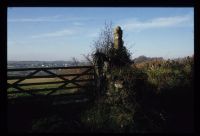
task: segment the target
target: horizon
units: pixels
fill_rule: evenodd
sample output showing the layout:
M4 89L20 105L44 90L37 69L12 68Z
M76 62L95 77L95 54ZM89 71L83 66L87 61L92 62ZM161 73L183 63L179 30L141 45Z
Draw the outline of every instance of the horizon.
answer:
M163 57L163 59L170 59L181 58L194 55L194 8L76 8L67 8L8 8L8 61L70 61L74 57L79 61L85 60L84 55L91 53L93 41L97 39L99 34L104 27L104 22L112 22L114 27L120 25L123 31L124 46L132 53L132 59L136 58L143 55L149 57Z
M144 56L148 58L162 58L164 60L168 60L168 59L172 60L177 59L182 59L188 57L189 56L187 56L186 56L174 58L165 58L157 56L158 57L151 57L143 55L141 55L139 56L132 59L132 60L136 59L142 56ZM54 61L74 61L72 60L8 60L8 62L11 61L30 61L28 62L35 61L40 61L38 62L45 61L49 62ZM83 62L87 62L87 60L78 60L76 61ZM189 57L193 57L193 55L190 55Z

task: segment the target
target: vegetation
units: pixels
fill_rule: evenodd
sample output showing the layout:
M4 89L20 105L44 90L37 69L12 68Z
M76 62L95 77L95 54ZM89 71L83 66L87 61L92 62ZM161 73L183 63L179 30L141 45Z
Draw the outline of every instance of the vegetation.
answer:
M108 94L102 97L101 100L92 105L84 114L82 120L92 131L99 132L137 132L142 133L147 132L191 132L193 129L193 64L193 57L187 57L176 61L172 60L165 61L165 60L145 62L145 66L138 68L137 65L141 65L140 63L131 67L125 67L120 69L116 69L112 70L111 75L116 78L122 80L124 88L116 90L114 86L108 89Z

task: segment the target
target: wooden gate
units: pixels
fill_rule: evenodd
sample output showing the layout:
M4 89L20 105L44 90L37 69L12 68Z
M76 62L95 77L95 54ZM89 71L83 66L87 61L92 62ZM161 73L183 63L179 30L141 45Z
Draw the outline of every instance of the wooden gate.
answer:
M85 92L93 90L95 86L95 78L94 67L92 66L74 66L72 67L64 67L32 68L8 69L8 77L7 81L8 87L8 95L13 94L25 93L31 95L43 95L47 96L50 95L55 95L57 91L58 94L68 93L70 89L80 90L77 92L82 93L80 92L85 93ZM81 90L86 90L84 91L79 91Z

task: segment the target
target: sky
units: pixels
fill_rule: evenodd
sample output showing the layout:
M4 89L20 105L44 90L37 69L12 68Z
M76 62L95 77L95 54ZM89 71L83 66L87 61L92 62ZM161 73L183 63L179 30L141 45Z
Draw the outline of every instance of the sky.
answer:
M123 33L124 46L132 52L132 59L142 55L149 57L162 57L165 59L169 59L181 57L190 56L194 54L194 8L145 8L135 7L129 8L123 7L125 8L87 7L75 7L55 8L45 7L46 8L31 7L21 8L8 8L8 18L7 22L8 24L7 49L8 61L12 60L19 61L26 61L38 60L43 61L70 60L74 57L80 60L84 60L84 55L90 54L92 50L92 46L94 42L98 38L99 34L104 27L106 22L112 22L113 27L121 26Z

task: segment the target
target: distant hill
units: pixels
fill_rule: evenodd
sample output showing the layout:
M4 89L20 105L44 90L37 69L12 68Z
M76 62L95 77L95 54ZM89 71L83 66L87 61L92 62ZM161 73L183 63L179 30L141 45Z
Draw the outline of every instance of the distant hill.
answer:
M6 67L11 68L24 68L39 67L59 67L74 66L78 66L89 65L89 63L88 62L78 61L77 62L71 61L8 61L7 65L9 65Z
M165 60L161 57L147 57L143 55L141 56L140 56L136 58L132 61L135 61L133 62L137 64L138 63L150 61L159 60Z

